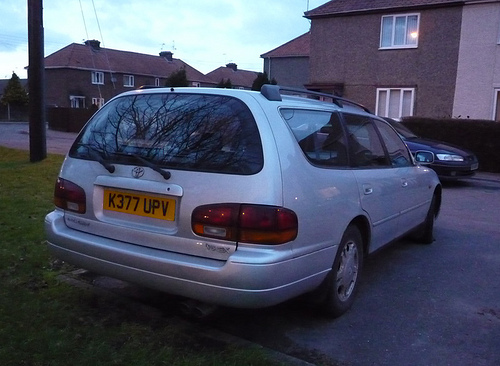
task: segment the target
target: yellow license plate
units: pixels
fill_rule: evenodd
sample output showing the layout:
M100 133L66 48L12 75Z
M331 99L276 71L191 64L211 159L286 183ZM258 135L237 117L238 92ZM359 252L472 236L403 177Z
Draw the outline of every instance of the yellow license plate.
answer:
M171 221L175 221L175 200L140 194L133 192L127 192L104 189L103 209L106 210L153 218Z

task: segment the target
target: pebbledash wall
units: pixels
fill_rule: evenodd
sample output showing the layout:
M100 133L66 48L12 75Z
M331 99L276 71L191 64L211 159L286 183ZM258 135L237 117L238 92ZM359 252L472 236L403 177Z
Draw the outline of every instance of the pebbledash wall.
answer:
M499 25L500 13L500 2L470 4L464 7L462 22L462 29L456 81L456 88L453 109L453 117L489 120L500 120L500 29Z

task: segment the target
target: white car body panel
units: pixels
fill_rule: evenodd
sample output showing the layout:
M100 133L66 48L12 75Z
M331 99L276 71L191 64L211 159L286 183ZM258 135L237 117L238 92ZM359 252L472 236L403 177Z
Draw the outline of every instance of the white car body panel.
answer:
M396 239L424 222L435 190L440 183L432 171L415 165L402 168L387 167L374 169L319 167L308 161L292 132L280 114L280 108L294 108L315 111L340 112L344 110L369 116L366 112L350 107L341 108L337 105L300 98L285 99L281 102L269 101L262 93L222 89L180 88L174 94L224 95L241 100L253 116L259 132L264 160L262 169L253 174L233 174L185 169L163 168L172 174L168 180L152 169L141 164L113 162L114 171L110 173L102 163L69 155L61 168L60 177L82 187L86 194L86 212L81 214L57 208L44 219L49 248L57 257L87 269L171 293L217 304L241 307L260 307L273 305L317 288L331 270L338 246L347 227L355 222L364 233L367 254ZM295 239L279 245L268 245L224 240L195 234L191 225L192 213L199 206L219 203L251 204L282 207L295 213L298 220L298 230ZM166 220L106 210L103 203L105 189L175 201L175 220ZM120 98L128 96L173 93L166 88L124 93ZM134 177L135 167L142 167L142 176Z

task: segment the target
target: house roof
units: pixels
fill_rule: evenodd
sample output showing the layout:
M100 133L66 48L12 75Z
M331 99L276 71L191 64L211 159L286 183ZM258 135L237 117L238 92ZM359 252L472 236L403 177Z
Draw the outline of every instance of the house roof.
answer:
M222 79L226 80L229 79L234 87L242 86L241 87L251 88L254 81L258 75L258 73L253 71L242 70L238 69L236 64L230 63L224 67L220 67L212 71L205 76L209 77L214 83L219 83Z
M262 58L277 57L308 57L310 52L310 31L268 52L261 55Z
M340 15L345 15L353 13L378 11L387 10L408 9L417 8L436 7L456 5L462 5L468 2L474 2L479 0L332 0L325 4L305 13L305 18L311 18Z
M99 47L98 41L93 41L97 43L97 47L91 45L91 43L85 44L81 44L73 43L59 50L45 58L45 69L57 69L64 68L100 71L138 75L161 77L167 77L173 72L177 71L182 68L185 68L188 80L202 82L211 82L206 76L181 60L173 58L169 60L165 57Z

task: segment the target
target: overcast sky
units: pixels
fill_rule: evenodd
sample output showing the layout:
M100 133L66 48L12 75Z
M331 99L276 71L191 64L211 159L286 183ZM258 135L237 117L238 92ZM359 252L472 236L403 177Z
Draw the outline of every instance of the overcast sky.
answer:
M236 63L241 70L263 71L263 60L260 55L277 47L308 31L310 24L303 16L304 12L324 4L326 0L114 0L44 0L44 17L45 57L72 43L81 43L87 39L99 39L102 47L156 55L161 51L174 51L174 58L179 58L203 73L207 73L230 62ZM26 78L27 74L25 68L28 64L27 0L0 0L0 79L9 79L14 71L20 78Z

